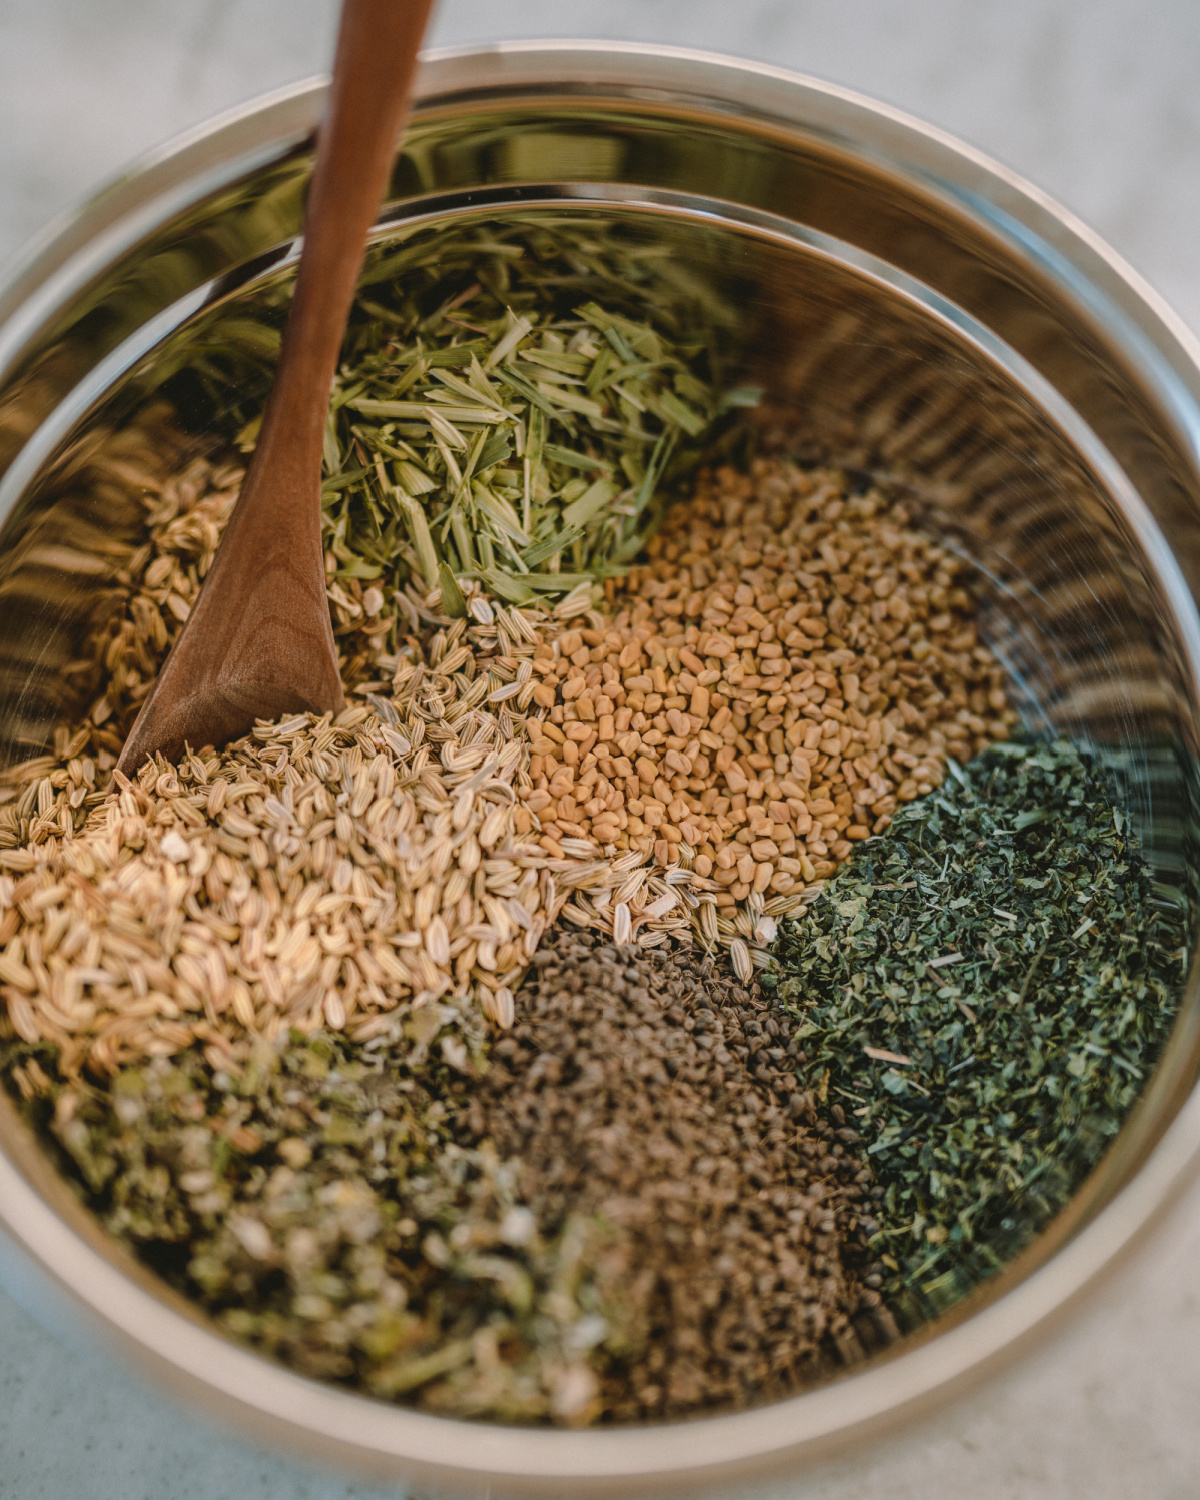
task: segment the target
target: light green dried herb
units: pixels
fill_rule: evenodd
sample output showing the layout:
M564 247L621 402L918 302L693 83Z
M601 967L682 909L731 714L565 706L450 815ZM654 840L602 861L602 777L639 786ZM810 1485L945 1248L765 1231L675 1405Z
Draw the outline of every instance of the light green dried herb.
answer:
M5 1068L36 1128L61 1152L64 1171L106 1227L160 1275L239 1338L312 1376L347 1381L381 1398L418 1400L436 1410L452 1390L456 1413L513 1421L566 1415L556 1375L574 1370L580 1309L613 1232L593 1214L573 1215L544 1238L519 1197L519 1162L502 1162L491 1148L458 1145L482 1061L452 1029L432 1038L355 1045L338 1034L293 1035L284 1047L261 1046L239 1066L197 1046L176 1056L120 1071L104 1091L60 1079L51 1048L8 1045Z
M400 587L415 578L423 592L464 576L478 579L505 602L560 601L574 591L578 610L587 608L600 580L621 574L656 528L667 496L678 492L701 460L736 449L746 436L732 416L758 400L758 390L724 385L719 361L741 313L716 287L723 275L695 269L704 237L692 232L686 258L668 233L648 239L644 230L604 214L531 210L499 219L411 229L369 250L335 379L325 438L323 494L327 556L337 577ZM218 432L249 452L256 440L291 295L292 271L281 271L204 313L164 346L134 386L170 398L184 426L211 439Z
M779 945L779 995L797 1018L804 1081L824 1106L851 1119L884 1188L873 1247L893 1269L883 1293L912 1322L943 1309L1023 1247L1061 1208L1113 1139L1144 1085L1174 1018L1187 957L1186 912L1159 896L1112 788L1071 744L998 744L950 776L939 791L901 810L885 836L867 843L829 884L804 919L785 928Z
M593 218L539 218L421 232L369 261L335 385L326 437L324 484L327 544L344 576L400 582L407 569L454 595L453 578L472 577L510 603L575 594L584 608L595 579L622 573L657 524L662 489L695 466L719 412L755 399L745 390L717 398L703 328L711 319L695 289L679 280L666 247L635 243L613 225Z

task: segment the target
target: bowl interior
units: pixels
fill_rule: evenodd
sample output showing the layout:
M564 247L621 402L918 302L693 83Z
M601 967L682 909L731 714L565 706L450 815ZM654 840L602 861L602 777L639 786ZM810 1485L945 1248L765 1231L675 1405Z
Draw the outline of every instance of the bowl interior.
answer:
M763 398L750 419L758 445L846 466L856 483L887 483L976 568L983 635L1009 671L1013 698L1027 727L1083 742L1118 773L1164 901L1195 908L1199 625L1186 578L1194 555L1196 476L1141 378L1095 318L1049 290L1045 275L915 178L906 182L825 129L791 128L693 101L621 98L583 87L536 99L446 93L426 103L394 171L390 200L374 233L365 280L432 238L446 245L517 225L609 226L657 268L645 284L622 288L627 307L647 317L692 317L724 384L758 387ZM226 444L263 403L292 277L307 149L282 140L263 162L169 213L62 299L7 367L0 394L0 658L0 752L8 760L47 752L55 725L88 708L101 686L79 666L83 635L121 586L110 557L141 525L130 448L151 443L165 474L203 445ZM1196 1077L1200 1000L1189 982L1175 1034L1138 1109L1069 1212L1012 1268L989 1285L962 1315L1009 1292L1114 1200L1167 1127ZM22 1171L37 1187L38 1167L24 1156Z

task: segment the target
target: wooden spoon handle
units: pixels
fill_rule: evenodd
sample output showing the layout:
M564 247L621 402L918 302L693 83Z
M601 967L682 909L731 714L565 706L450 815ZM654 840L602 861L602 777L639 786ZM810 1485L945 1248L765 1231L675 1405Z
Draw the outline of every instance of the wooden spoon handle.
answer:
M130 775L153 753L176 754L187 745L222 744L251 728L255 720L301 711L337 711L344 702L325 589L320 496L322 442L331 385L370 226L377 213L409 98L416 57L432 0L344 0L329 102L319 134L296 288L256 448L239 497L195 606L155 682L121 754L118 769Z
M216 565L257 573L269 593L271 570L286 572L288 592L301 574L315 581L324 600L320 499L322 442L332 382L370 228L376 217L408 103L421 39L433 0L344 0L329 100L317 141L316 159L305 211L305 232L294 294L274 380L242 495L226 531Z
M433 0L344 0L328 106L318 138L317 156L306 209L306 231L295 292L264 428L277 407L288 410L289 434L298 430L290 424L302 414L323 430L330 389L369 230L376 217L408 102L419 45Z

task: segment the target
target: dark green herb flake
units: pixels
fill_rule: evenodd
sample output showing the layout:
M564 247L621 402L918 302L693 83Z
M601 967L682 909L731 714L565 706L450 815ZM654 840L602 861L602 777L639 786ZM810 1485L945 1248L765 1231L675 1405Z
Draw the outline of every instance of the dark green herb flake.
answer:
M873 1247L891 1273L882 1292L911 1323L942 1310L1015 1254L1058 1212L1112 1140L1141 1091L1169 1030L1186 966L1187 922L1183 907L1166 905L1129 837L1109 782L1068 743L995 745L928 797L901 809L887 835L868 843L825 889L802 922L786 925L779 946L781 1000L796 1017L804 1079L819 1104L839 1106L854 1122L884 1190Z

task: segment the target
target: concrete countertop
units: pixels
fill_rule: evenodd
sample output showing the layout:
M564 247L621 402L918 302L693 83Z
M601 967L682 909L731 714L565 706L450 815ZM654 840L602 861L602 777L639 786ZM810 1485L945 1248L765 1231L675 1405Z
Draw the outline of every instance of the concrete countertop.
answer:
M572 0L519 0L503 18L484 0L441 0L432 41L440 45L513 37L566 35L666 42L730 52L813 73L886 100L951 131L1016 169L1084 217L1200 332L1200 7L1192 0L831 0ZM893 1500L970 1495L973 1500L1185 1500L1200 1489L1200 1186L1079 1319L1040 1352L904 1436L769 1489L772 1500ZM336 14L328 0L0 0L0 262L51 218L142 151L219 110L326 66ZM163 1401L106 1359L62 1346L0 1293L0 1500L218 1500L338 1500L396 1494L265 1456Z

